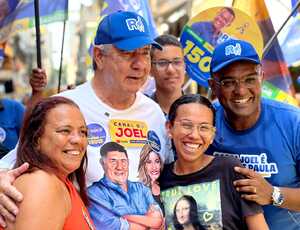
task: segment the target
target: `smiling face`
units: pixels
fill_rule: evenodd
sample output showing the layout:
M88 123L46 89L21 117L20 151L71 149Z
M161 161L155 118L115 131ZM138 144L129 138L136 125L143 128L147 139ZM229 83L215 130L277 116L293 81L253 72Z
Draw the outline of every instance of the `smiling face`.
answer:
M161 162L159 157L157 153L153 152L150 152L148 159L146 161L145 167L147 175L149 175L150 178L152 182L157 180L159 178L161 169Z
M80 111L77 107L71 105L65 104L61 104L50 110L47 115L45 123L44 130L41 136L38 140L38 144L37 148L41 154L47 155L56 165L59 170L61 175L66 176L75 171L80 165L83 157L86 151L87 143L87 130L84 119Z
M219 31L223 28L230 25L234 19L234 15L228 10L225 8L224 8L219 11L219 12L215 17L213 21L213 25L216 30Z
M181 48L173 45L165 45L162 50L154 49L152 57L152 62L158 64L152 64L151 71L151 75L155 78L156 88L161 91L172 92L175 90L180 90L184 82L185 72L185 66L184 61L183 52ZM164 61L173 61L173 65L172 63L165 67L159 63Z
M213 118L213 112L209 108L204 105L197 103L189 103L187 104L183 104L178 107L176 112L176 116L173 123L169 122L167 124L167 129L174 143L179 162L180 161L183 163L195 164L200 163L204 153L208 147L212 142L214 137ZM209 127L206 129L202 128L204 127Z
M219 72L215 74L214 79L211 83L212 90L218 98L220 102L224 108L228 119L230 120L234 120L242 118L245 121L252 124L256 122L259 117L260 111L261 85L262 73L259 71L257 71L257 64L249 62L241 61L243 62L235 62L226 67ZM218 84L215 83L215 81L221 81L224 79L235 79L240 80L253 75L258 75L260 80L256 81L253 85L248 87L243 83L241 82L232 89L227 89Z
M127 157L125 153L123 152L116 151L112 151L107 153L106 157L101 161L105 174L105 175L110 181L119 185L124 186L126 187L128 176L128 168L129 162Z
M182 199L178 201L176 207L176 215L178 223L182 224L180 225L185 225L190 223L190 206L189 202L185 199Z

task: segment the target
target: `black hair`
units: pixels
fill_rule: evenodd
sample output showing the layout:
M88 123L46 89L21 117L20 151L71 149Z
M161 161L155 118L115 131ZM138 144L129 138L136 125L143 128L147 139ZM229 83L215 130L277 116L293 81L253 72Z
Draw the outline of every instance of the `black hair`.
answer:
M125 153L126 157L128 158L127 152L125 148L121 145L115 142L109 142L105 143L101 148L100 151L101 158L105 158L107 156L108 152L116 151Z
M190 224L192 224L195 229L198 230L204 230L204 228L200 223L199 219L198 214L197 202L196 201L192 196L188 195L182 195L177 201L174 207L173 212L173 220L174 226L176 230L182 230L184 229L182 225L178 221L176 213L176 209L178 202L182 200L186 200L189 204L190 205L189 218Z
M205 106L211 110L213 114L213 125L215 125L215 119L216 113L214 108L212 104L206 97L202 96L199 94L185 94L187 95L182 95L181 97L174 101L170 108L170 110L168 116L168 120L173 124L174 121L176 117L178 108L183 104L198 103Z
M235 14L234 10L230 7L223 7L221 10L225 9L226 10L235 18Z
M163 47L168 45L172 46L176 46L177 47L182 48L182 46L178 39L178 38L173 35L169 34L164 34L159 36L154 39L157 43ZM152 46L150 54L152 59L153 55L153 54L155 50L157 50L159 49L154 46Z
M154 40L162 46L168 45L179 46L177 47L182 47L180 42L179 42L178 38L173 35L169 34L163 34L165 35L161 35L155 38Z

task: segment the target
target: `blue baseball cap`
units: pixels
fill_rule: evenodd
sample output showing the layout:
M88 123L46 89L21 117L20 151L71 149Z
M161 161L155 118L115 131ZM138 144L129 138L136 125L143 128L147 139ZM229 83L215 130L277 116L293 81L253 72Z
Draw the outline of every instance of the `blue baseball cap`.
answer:
M98 27L94 42L95 45L106 44L112 44L121 50L130 51L143 47L147 45L152 45L159 49L163 49L158 43L154 41L150 33L147 23L143 17L133 12L123 11L118 11L104 17L100 23Z
M260 59L254 47L249 43L245 41L241 40L230 39L216 46L213 53L211 62L210 67L210 71L211 73L215 73L219 71L223 68L234 62L239 61L249 61L257 64L261 64Z

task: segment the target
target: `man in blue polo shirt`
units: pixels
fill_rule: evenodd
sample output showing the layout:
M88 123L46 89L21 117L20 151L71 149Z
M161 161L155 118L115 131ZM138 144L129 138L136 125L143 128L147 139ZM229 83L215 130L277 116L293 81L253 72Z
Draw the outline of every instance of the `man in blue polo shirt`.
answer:
M217 97L221 105L216 107L216 125L217 131L215 139L209 152L215 155L225 155L239 157L245 168L234 169L249 178L233 182L237 190L241 192L243 198L263 205L265 216L271 230L281 230L285 228L291 230L300 229L300 112L298 108L272 100L261 98L261 89L263 77L263 73L260 60L256 51L250 43L240 40L231 39L217 46L214 51L212 58L210 69L212 77L209 82L213 92Z

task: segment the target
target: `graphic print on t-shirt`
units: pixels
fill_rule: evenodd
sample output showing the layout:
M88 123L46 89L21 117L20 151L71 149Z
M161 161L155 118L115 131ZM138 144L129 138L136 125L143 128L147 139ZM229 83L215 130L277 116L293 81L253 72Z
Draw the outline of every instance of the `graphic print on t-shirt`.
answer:
M176 229L175 224L179 225L187 223L192 223L196 226L197 222L203 226L208 229L215 227L212 229L222 229L222 216L221 205L220 182L218 179L213 181L185 186L178 186L165 190L161 192L161 198L164 205L167 229L170 230Z
M144 121L126 120L117 119L113 119L109 121L109 130L110 136L112 141L116 142L126 147L141 147L146 143L147 139L148 128L147 123L143 122Z
M250 150L247 154L247 151L236 151L236 153L228 153L224 152L216 151L212 154L215 156L229 156L234 157L240 160L244 167L246 167L255 171L261 174L261 175L266 178L270 178L273 174L274 175L278 174L278 168L277 164L273 159L269 159L272 158L267 156L272 156L272 155L268 153L262 152L258 149L257 151L253 153L253 150L251 153Z

